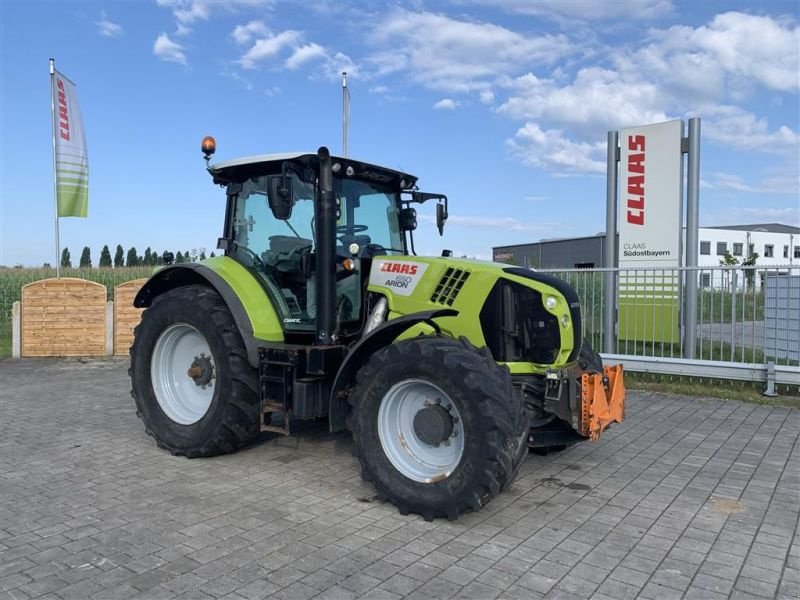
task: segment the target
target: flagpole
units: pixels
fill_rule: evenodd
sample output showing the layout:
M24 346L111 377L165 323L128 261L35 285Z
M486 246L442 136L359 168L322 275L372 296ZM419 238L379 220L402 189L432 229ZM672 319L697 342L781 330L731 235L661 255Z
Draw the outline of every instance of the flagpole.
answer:
M56 119L54 94L55 90L54 75L54 59L50 57L49 61L51 96L52 141L53 161L53 183L54 197L55 219L55 240L56 260L55 264L57 278L60 278L60 236L59 227L58 204L57 183L56 160Z
M348 158L349 108L349 91L347 87L346 72L342 72L342 82L343 104L343 156Z

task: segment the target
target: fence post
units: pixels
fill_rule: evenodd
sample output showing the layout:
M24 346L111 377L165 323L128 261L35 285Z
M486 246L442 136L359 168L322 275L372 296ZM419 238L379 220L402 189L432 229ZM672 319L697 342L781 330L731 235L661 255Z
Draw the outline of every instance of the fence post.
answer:
M21 358L21 305L19 301L15 301L12 305L12 339L11 352L12 358Z
M107 301L106 306L106 319L105 342L105 352L107 356L113 356L114 352L114 301Z
M607 139L607 176L606 205L606 232L604 248L604 265L607 269L604 275L604 291L605 301L603 315L603 341L602 348L604 353L615 353L615 333L614 328L616 308L616 274L613 270L616 260L617 253L616 246L617 222L618 148L619 135L617 131L609 131Z
M697 303L698 273L697 269L699 248L699 209L700 155L700 118L690 118L688 125L687 217L686 224L685 266L689 268L685 271L684 324L684 357L688 359L694 359L697 330Z

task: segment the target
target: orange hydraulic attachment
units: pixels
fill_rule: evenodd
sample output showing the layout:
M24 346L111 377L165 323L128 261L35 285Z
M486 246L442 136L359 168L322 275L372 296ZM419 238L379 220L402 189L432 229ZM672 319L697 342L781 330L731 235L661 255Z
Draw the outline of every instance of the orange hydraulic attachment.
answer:
M622 364L603 368L603 373L585 374L581 375L581 401L582 417L581 421L582 435L589 437L593 441L599 439L601 433L611 422L623 422L625 410L625 391Z

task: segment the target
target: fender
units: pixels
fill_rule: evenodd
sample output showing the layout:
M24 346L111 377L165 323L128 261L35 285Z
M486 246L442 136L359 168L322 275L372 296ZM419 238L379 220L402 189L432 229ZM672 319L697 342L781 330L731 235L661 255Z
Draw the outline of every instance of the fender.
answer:
M194 284L206 285L216 290L224 300L230 311L245 345L248 361L254 368L258 367L259 361L257 344L261 341L284 342L283 333L269 298L249 272L229 258L225 257L211 258L207 263L185 263L169 266L159 270L145 283L136 296L133 303L136 308L149 307L155 297L173 288ZM256 331L251 316L257 312L260 330ZM237 273L239 268L244 273Z
M441 309L414 313L386 321L355 344L345 358L336 376L330 395L328 412L330 431L335 432L345 428L345 421L348 410L348 404L346 398L349 389L354 382L357 371L365 364L371 355L382 348L391 344L397 337L410 328L422 322L428 324L436 331L437 335L442 333L439 326L432 320L436 318L457 316L459 312L453 309Z

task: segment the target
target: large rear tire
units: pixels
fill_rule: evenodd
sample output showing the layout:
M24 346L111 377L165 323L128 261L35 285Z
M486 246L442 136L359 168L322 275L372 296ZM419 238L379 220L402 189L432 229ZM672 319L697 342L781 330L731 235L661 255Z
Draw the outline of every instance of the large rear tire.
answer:
M143 420L147 433L154 437L159 447L169 450L172 454L190 457L204 457L233 452L254 439L259 431L258 376L247 360L244 344L227 306L216 291L206 286L191 285L173 289L158 296L143 314L130 351L131 363L132 395L136 403L137 415Z
M351 410L348 420L364 479L373 482L380 497L394 503L402 514L419 513L428 521L438 516L453 519L466 510L478 510L514 480L527 453L528 420L523 416L521 396L513 388L508 370L497 365L487 352L481 352L467 341L442 337L424 336L393 344L377 352L357 374L355 387L349 398Z

